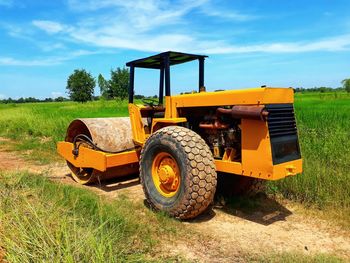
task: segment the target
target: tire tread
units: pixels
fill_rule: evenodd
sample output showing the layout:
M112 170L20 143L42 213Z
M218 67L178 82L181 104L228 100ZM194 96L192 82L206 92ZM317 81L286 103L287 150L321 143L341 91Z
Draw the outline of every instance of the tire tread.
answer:
M202 138L198 134L191 130L180 126L168 126L157 131L150 136L146 142L141 152L140 161L140 180L148 203L152 209L159 210L153 203L143 182L143 168L142 162L145 157L144 154L147 148L149 142L150 142L157 137L161 138L165 136L171 136L186 153L186 161L187 173L186 180L190 180L187 183L190 187L179 204L173 210L169 211L169 214L179 219L185 219L194 218L205 210L213 201L217 183L217 178L215 165L213 156L208 146Z

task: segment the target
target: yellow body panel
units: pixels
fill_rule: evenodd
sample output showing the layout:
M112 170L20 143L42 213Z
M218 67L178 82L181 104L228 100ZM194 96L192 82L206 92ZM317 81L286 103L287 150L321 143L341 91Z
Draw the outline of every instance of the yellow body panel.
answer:
M76 167L87 168L93 168L102 172L106 171L107 168L129 164L138 163L139 159L139 151L136 150L124 152L116 154L110 154L98 151L84 147L80 147L78 156L73 155L72 152L74 148L73 144L69 142L57 142L57 150L59 154Z
M242 164L239 162L229 161L219 160L215 160L216 170L221 172L238 174L241 175L243 175Z
M140 109L141 108L134 104L129 103L131 104L128 104L129 114L132 128L133 138L133 139L136 144L143 145L146 139L146 135L144 127L142 120Z
M291 176L302 173L302 159L298 159L298 160L291 161L289 162L283 163L276 165L273 166L273 177L270 179L275 180L281 179L285 177Z
M260 178L268 179L272 177L273 171L272 157L271 148L268 129L266 121L256 120L252 120L242 119L241 126L242 142L242 174Z
M200 107L213 106L236 105L252 105L280 103L294 103L294 92L292 88L252 88L254 89L238 90L233 90L213 92L204 92L192 94L187 94L169 97L167 97L166 103L168 111L168 100L171 105L170 109L171 115L174 115L176 108L183 107ZM168 114L166 117L169 118Z
M256 178L268 180L276 180L284 178L289 176L293 176L302 173L302 159L296 160L272 166L267 167L272 168L272 172L265 173L267 172L252 173L248 170L243 170L241 162L234 162L219 160L215 160L216 170L222 172L240 175ZM258 167L251 167L256 169Z

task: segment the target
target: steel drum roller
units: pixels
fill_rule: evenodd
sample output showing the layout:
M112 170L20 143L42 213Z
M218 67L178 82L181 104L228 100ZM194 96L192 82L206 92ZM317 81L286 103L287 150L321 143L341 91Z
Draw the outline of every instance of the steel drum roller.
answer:
M135 148L132 138L132 131L129 117L121 117L117 118L85 118L72 121L67 130L65 141L73 143L77 135L84 135L91 139L92 142L99 148L106 152L120 152L133 149ZM67 161L69 167L72 172L72 177L78 182L82 184L86 184L94 182L99 179L105 179L133 174L138 172L138 164L122 165L124 166L110 168L103 172L90 168L82 168L76 167ZM82 147L89 147L89 145L80 141Z

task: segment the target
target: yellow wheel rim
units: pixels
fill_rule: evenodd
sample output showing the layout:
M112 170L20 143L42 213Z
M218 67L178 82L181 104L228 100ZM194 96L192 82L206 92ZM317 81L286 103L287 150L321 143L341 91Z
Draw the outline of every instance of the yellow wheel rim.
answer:
M178 192L180 184L180 171L178 165L176 161L169 153L161 152L156 155L153 161L152 166L152 178L155 186L158 191L162 196L167 197L172 197Z

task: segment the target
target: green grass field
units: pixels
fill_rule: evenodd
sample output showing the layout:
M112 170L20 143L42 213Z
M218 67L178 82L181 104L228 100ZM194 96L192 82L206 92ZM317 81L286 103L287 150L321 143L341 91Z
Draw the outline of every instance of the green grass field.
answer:
M286 197L322 208L330 207L335 208L340 208L347 213L350 211L350 178L349 174L350 166L350 95L343 93L305 93L296 95L295 107L298 124L301 148L304 161L304 174L270 184L270 191L282 194ZM17 104L10 105L0 104L0 136L7 137L17 141L16 149L24 151L33 150L38 153L34 157L43 162L48 162L58 158L55 152L55 142L64 138L67 125L74 119L80 117L96 117L127 116L127 102L105 101L96 101L83 104L70 102L52 103Z
M53 182L43 176L24 173L4 173L0 172L0 245L0 250L5 249L7 262L167 262L181 259L154 253L160 241L160 237L167 239L170 235L174 237L181 233L179 222L160 213L154 213L146 208L141 204L135 204L125 197L118 198L112 202L107 201L90 191Z
M188 226L161 213L154 213L145 207L142 203L136 204L126 197L120 197L112 200L108 200L88 190L51 181L43 175L35 175L27 173L5 173L0 171L0 263L4 254L5 262L147 262L198 262L186 260L183 254L176 250L169 255L168 246L161 250L162 244L186 243L184 239L190 244L211 242L207 237L195 232ZM308 255L301 253L285 252L266 254L253 254L248 251L242 251L237 260L241 262L303 262L307 263L322 262L345 262L335 255L321 253L312 255Z

